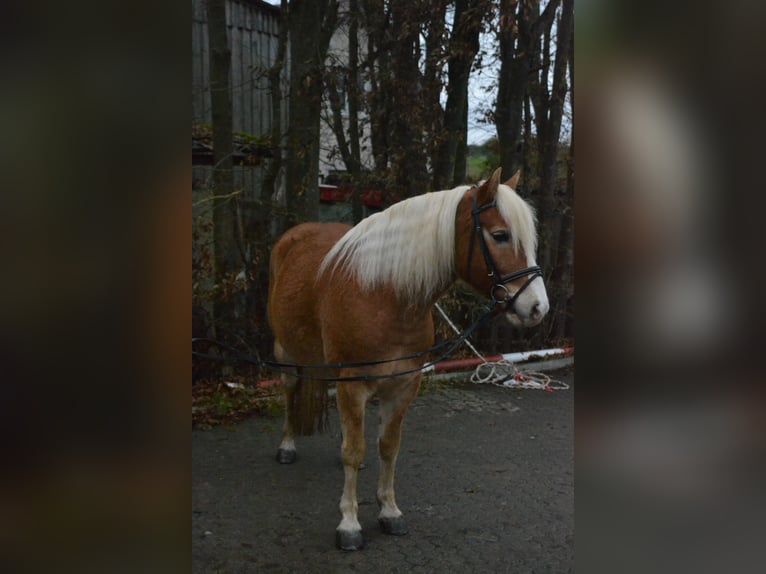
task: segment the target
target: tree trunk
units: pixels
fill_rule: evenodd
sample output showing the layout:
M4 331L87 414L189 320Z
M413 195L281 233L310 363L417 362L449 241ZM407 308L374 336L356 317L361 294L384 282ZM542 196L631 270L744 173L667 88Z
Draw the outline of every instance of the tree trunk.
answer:
M294 225L302 221L317 220L319 213L319 143L322 89L322 69L337 15L337 2L333 0L291 0L289 7L289 24L291 61L289 111L289 127L287 135L286 184L287 214L288 225Z
M359 38L358 34L360 17L358 0L350 0L348 14L349 21L348 42L348 60L345 67L335 67L325 71L325 86L331 114L331 128L335 136L339 151L347 171L351 174L350 183L352 188L351 203L352 220L355 224L362 219L363 211L361 177L361 147L359 125L360 93L359 86ZM346 135L346 127L343 115L345 103L340 96L344 91L348 99L348 135ZM346 90L338 90L341 82L346 82Z
M330 108L331 120L330 126L336 139L341 157L348 171L359 170L355 164L355 160L350 150L349 142L346 136L343 118L343 108L345 102L341 101L341 94L338 90L338 83L343 81L343 77L339 72L343 69L328 69L324 75L324 81L325 89Z
M391 67L397 73L388 75L385 87L394 112L391 124L391 161L390 170L396 187L402 198L418 195L428 191L430 178L427 169L427 160L423 138L422 123L418 113L421 108L420 92L419 49L420 23L417 12L419 7L408 0L391 0L392 30L395 36L391 51L392 58Z
M361 147L359 125L360 96L359 91L359 23L360 17L358 0L349 0L349 50L348 77L349 145L352 162L347 167L352 175L353 186L352 201L352 217L355 224L362 220L363 212L363 206L361 194Z
M432 167L436 165L439 152L444 142L443 124L444 114L440 100L444 85L442 73L445 63L447 29L446 24L446 12L448 0L437 0L430 3L430 8L425 25L425 54L423 81L422 79L424 112L423 116L428 156ZM434 182L434 189L438 188Z
M435 190L451 187L455 184L457 150L461 140L465 138L467 130L466 106L470 73L473 62L479 48L479 34L483 17L484 0L456 0L452 35L450 41L448 72L447 99L443 123L445 134L444 142L440 147L436 162L433 168L434 173L433 178Z
M362 0L362 12L364 16L364 25L367 35L367 52L364 65L367 79L370 83L370 89L365 96L366 106L370 123L370 139L376 174L382 177L387 174L389 155L388 146L388 117L389 103L382 87L384 80L388 75L390 42L387 41L389 23L383 0Z
M560 132L566 93L567 92L566 71L569 61L570 42L573 25L573 0L563 0L561 17L558 23L556 55L553 72L553 85L547 107L547 119L544 137L540 138L541 168L539 215L541 221L545 222L550 220L556 208L555 190L558 179L558 157ZM543 226L540 235L540 263L543 268L550 268L555 262L555 247L551 228Z
M522 1L516 0L501 0L500 27L498 34L500 60L501 64L499 77L495 123L497 131L501 163L504 174L512 175L524 162L524 145L521 138L523 123L523 111L531 88L530 83L534 74L533 70L536 63L542 68L540 60L540 40L547 26L551 24L560 0L550 0L541 14L539 0ZM536 113L536 120L543 123L546 117L542 113ZM549 49L547 45L543 47L544 53ZM537 111L537 99L535 109Z
M573 167L574 155L574 136L572 136L569 153L567 171L566 204L562 213L561 231L559 236L557 265L553 280L553 284L557 287L558 295L553 302L554 320L553 334L557 342L562 341L566 336L571 317L569 316L570 300L573 295L572 290L574 215L574 171Z
M268 71L268 79L271 103L271 118L270 145L273 151L273 156L267 166L256 211L257 225L253 240L256 250L255 256L258 263L255 272L254 284L248 291L248 299L253 302L247 316L260 320L260 324L265 324L266 308L269 277L269 257L274 238L274 232L282 228L281 224L274 225L275 218L284 218L283 214L275 213L274 206L275 200L280 183L280 173L283 163L284 149L282 116L283 112L283 75L288 33L288 0L282 0L281 5L278 44L275 59ZM265 328L254 334L254 342L260 352L270 353L270 341Z
M233 199L233 166L232 107L230 95L230 50L228 42L226 26L225 0L207 0L207 6L211 102L214 164L213 175L213 228L215 283L220 286L227 275L236 269L239 261L236 238L236 211ZM216 298L214 305L214 323L219 326L221 319L229 314L229 306L220 298Z
M531 33L531 8L523 1L520 6L518 0L500 0L500 22L498 36L500 63L495 121L501 166L506 177L514 173L522 163L522 147L521 143L522 121L522 112L527 91L533 40Z
M287 0L281 0L279 33L277 53L274 62L268 71L268 77L272 111L271 120L270 143L274 151L274 155L269 164L264 180L261 196L261 219L264 233L266 237L270 237L271 232L270 227L273 201L277 191L279 174L283 160L283 143L282 108L283 95L282 90L282 77L286 52L288 32L288 18L289 8Z
M454 164L454 173L452 183L459 186L467 181L467 164L468 150L467 137L468 115L468 98L466 97L464 101L463 110L462 128L460 133L458 139Z
M574 118L572 118L571 139L567 168L566 205L564 211L564 224L560 241L559 272L558 280L562 291L557 304L558 319L554 333L558 341L562 341L565 337L573 337L574 313L573 301L574 297L574 214L575 204L574 200L575 186L574 161L575 155ZM570 101L571 109L574 109L574 34L571 34L568 58L570 90Z

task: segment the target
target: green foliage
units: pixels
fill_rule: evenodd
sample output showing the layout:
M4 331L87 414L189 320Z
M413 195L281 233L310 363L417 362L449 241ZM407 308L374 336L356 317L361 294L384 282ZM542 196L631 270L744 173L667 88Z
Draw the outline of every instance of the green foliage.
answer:
M475 182L487 178L500 164L499 148L497 138L492 137L480 145L472 145L468 147L468 180Z
M235 131L233 132L234 142L246 145L265 146L269 146L269 138L259 136L244 132Z

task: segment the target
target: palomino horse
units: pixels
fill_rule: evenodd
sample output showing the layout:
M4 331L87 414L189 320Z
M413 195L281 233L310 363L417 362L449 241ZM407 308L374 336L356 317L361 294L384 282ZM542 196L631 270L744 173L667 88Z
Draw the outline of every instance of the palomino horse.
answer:
M342 457L345 479L340 505L342 519L336 530L336 543L343 550L357 550L364 545L362 530L357 517L357 476L365 455L364 425L365 405L373 395L379 398L379 435L380 471L377 488L380 526L385 533L402 536L408 529L395 500L394 477L404 415L419 389L423 356L411 356L430 348L434 342L432 309L437 299L458 277L491 298L498 310L519 327L539 324L549 307L540 271L535 262L536 234L533 210L513 191L519 175L501 185L499 168L487 182L471 188L464 186L410 198L365 219L354 227L335 223L305 223L289 229L276 243L271 255L268 317L275 336L276 360L297 365L289 374L282 374L286 404L285 432L276 457L281 464L296 461L294 435L307 435L322 427L326 416L328 379L337 379L337 403L342 429Z

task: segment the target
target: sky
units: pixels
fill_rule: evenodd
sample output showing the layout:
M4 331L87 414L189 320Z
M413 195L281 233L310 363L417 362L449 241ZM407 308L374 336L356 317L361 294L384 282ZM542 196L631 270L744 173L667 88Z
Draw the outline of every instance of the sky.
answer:
M469 111L467 140L469 145L480 145L496 135L495 125L491 123L486 123L481 120L484 111L494 103L499 72L499 61L493 55L496 43L494 31L482 32L480 39L481 48L487 53L481 69L473 69L469 84ZM565 133L570 131L569 121L565 119L565 125L561 127ZM264 0L272 5L279 5L281 0ZM442 94L442 104L446 103L446 93Z
M483 32L480 37L480 43L481 49L486 50L488 54L481 69L473 69L469 80L468 95L468 126L467 141L469 145L480 145L484 143L490 138L497 136L494 124L481 121L482 111L494 104L499 73L499 61L492 54L495 41L493 33Z

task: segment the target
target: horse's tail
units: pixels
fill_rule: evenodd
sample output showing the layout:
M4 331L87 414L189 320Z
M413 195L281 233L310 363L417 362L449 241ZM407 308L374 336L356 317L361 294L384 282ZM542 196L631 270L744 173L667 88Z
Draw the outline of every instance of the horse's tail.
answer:
M302 377L302 369L298 369L296 386L290 402L286 407L290 410L289 416L293 425L293 430L296 435L306 436L319 432L323 432L327 429L329 406L329 400L327 382Z

